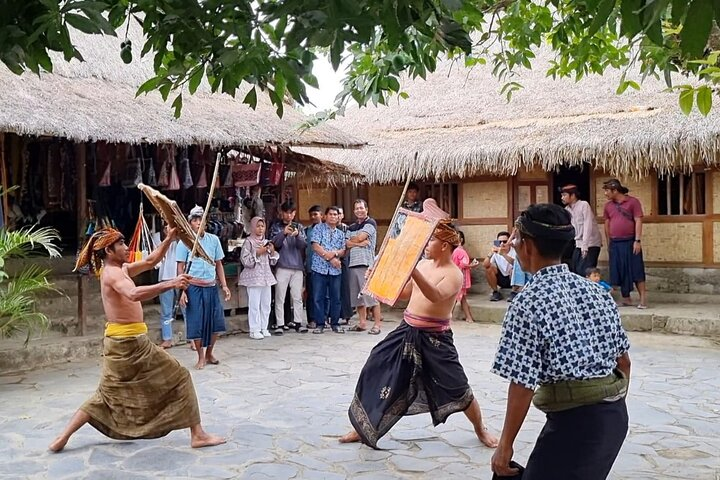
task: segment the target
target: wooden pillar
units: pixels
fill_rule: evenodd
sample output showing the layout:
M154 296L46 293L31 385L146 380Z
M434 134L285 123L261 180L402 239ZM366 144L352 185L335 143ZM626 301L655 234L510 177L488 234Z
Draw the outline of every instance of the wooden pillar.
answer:
M0 132L0 177L2 184L3 225L7 228L8 220L8 209L9 207L8 203L7 190L9 188L7 174L7 170L5 152L5 133Z
M77 227L78 249L80 249L84 240L87 217L87 181L86 158L87 145L84 142L75 144L75 154L77 182L77 190L76 194L77 202ZM79 274L77 282L77 299L78 303L77 312L77 335L82 336L86 335L87 319L86 305L89 286L89 280L87 275Z

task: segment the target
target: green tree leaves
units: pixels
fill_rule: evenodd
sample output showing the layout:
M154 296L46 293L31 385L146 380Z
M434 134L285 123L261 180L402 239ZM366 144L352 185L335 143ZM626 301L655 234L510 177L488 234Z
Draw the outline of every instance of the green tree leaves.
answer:
M312 68L317 56L327 56L335 69L346 68L346 82L337 103L338 108L351 99L361 104L385 104L391 94L403 95L400 83L401 75L424 78L437 68L439 56L461 57L467 67L489 63L495 75L505 82L502 94L509 98L522 86L511 78L514 70L533 67L536 48L548 42L557 56L547 72L552 77L574 77L577 81L590 74L601 74L608 68L626 68L634 62L643 76L663 74L670 85L672 71L691 74L706 82L707 90L694 87L679 100L684 112L696 105L701 113L712 107L712 94L720 77L717 61L701 64L718 45L709 45L714 19L720 18L720 0L297 0L280 2L276 0L92 0L5 0L0 17L0 60L13 72L53 70L48 51L61 51L66 60L83 57L73 46L73 35L78 31L90 34L123 35L130 21L141 26L145 39L144 45L133 45L118 52L125 62L136 62L139 56L152 56L155 74L138 88L138 95L156 90L167 100L174 91L172 106L176 115L181 112L183 91L194 94L206 80L212 92L244 95L243 101L255 109L260 91L266 91L281 116L289 100L301 105L308 102L307 86L318 87ZM639 82L622 80L617 93L640 87Z

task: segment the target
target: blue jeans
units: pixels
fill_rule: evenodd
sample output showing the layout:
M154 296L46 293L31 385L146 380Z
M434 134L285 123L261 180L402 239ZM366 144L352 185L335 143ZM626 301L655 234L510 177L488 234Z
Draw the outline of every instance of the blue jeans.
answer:
M171 289L160 294L159 296L161 308L161 312L160 319L161 323L162 341L168 341L172 340L173 334L172 322L165 323L173 318L173 311L175 296L175 291Z
M332 326L338 326L341 312L341 275L324 275L313 271L311 280L312 284L314 308L314 312L328 312ZM320 313L315 320L318 327L324 327L326 316Z
M516 258L514 262L512 274L511 285L513 287L517 286L522 287L532 278L532 274L525 272L522 268L518 259Z
M161 324L162 340L165 341L170 341L173 337L173 333L172 322L164 323L168 320L172 320L175 312L173 312L174 302L176 301L175 290L169 290L162 293L159 296L161 308L161 313L160 320ZM182 306L180 309L183 316L185 315L185 310Z

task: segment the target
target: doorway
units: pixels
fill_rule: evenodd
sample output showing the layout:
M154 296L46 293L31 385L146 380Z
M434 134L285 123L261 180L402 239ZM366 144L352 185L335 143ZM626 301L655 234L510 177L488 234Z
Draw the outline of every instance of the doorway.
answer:
M589 202L594 209L594 200L590 201L592 192L592 188L590 174L591 167L589 163L584 163L583 165L577 166L561 166L553 175L553 190L552 194L553 202L558 205L562 205L560 188L566 185L572 184L576 186L578 190L578 197ZM573 270L572 257L575 247L575 242L572 240L562 256L562 261L568 264Z
M569 184L573 184L577 186L579 192L578 194L579 198L588 201L593 208L595 202L590 200L592 195L590 172L591 166L588 162L578 166L561 166L553 175L553 189L552 196L554 204L562 205L559 188Z

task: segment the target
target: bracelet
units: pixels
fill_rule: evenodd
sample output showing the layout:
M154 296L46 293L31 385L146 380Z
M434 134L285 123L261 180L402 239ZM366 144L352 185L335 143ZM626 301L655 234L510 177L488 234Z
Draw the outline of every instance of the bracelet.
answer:
M641 243L641 240L637 239L635 239L636 244L637 243Z

